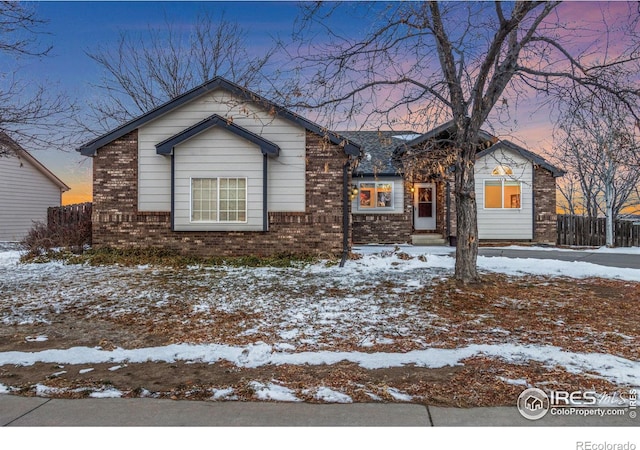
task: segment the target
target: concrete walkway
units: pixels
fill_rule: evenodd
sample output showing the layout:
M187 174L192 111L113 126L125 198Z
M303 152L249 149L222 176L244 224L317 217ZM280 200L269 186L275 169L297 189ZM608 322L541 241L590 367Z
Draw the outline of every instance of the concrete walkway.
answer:
M522 417L515 407L479 408L447 408L398 403L320 404L262 402L234 402L180 401L149 399L93 399L71 400L13 396L15 395L0 395L0 425L13 427L20 426L229 426L366 426L384 427L413 426L423 427L440 426L639 426L640 421L627 415L603 417L552 416L548 414L541 420L531 421Z
M483 247L479 247L479 255L486 256L499 256L511 258L523 258L550 259L566 261L581 261L601 265L614 267L640 269L640 255L632 254L619 254L613 253L591 252L587 250L573 250L569 251L553 250L541 250L534 247L530 249L514 249Z

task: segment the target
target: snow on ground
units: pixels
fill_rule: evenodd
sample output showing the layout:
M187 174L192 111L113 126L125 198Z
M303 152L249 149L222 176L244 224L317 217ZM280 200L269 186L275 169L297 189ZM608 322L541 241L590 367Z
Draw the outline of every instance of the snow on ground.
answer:
M563 247L541 246L529 246L509 245L511 246L497 247L491 247L498 249L521 250L550 251L568 252L568 253L580 251L580 252L593 253L624 254L633 255L640 255L640 247L619 247L609 248L605 246L599 247Z
M249 385L254 391L254 396L260 400L267 400L287 402L299 402L303 400L297 398L292 390L283 386L273 383L269 383L265 384L257 381L252 381Z
M319 387L314 394L314 398L329 403L354 403L350 396L335 390L331 389L327 387ZM308 393L307 391L303 393Z
M109 351L96 348L80 347L46 350L38 352L0 352L0 365L28 366L36 363L89 364L126 362L130 363L191 361L206 363L213 363L223 360L233 363L239 367L255 368L271 364L276 365L329 365L344 361L353 362L367 369L398 367L414 364L418 367L435 368L459 365L465 359L477 356L487 356L518 364L525 364L529 361L538 361L549 367L560 366L572 373L594 372L603 378L617 384L628 385L640 385L640 362L608 354L568 352L558 347L544 345L498 344L476 344L454 349L430 348L399 353L395 352L383 352L367 353L355 351L349 352L316 351L286 352L275 351L272 346L262 343L240 347L216 344L174 344L165 346L134 349L116 349ZM271 385L262 386L254 385L259 397L286 396L285 392L275 390Z
M256 312L257 319L238 319L238 336L271 336L275 343L270 345L258 340L248 345L206 344L176 344L159 347L105 350L100 348L78 347L30 352L0 352L0 365L29 365L39 362L59 364L85 364L112 363L114 371L131 363L150 361L184 361L213 362L225 360L242 367L257 367L269 364L330 364L349 360L365 368L397 367L409 364L433 368L459 364L466 358L482 355L520 364L533 360L551 367L560 366L573 373L594 373L617 384L640 385L640 363L609 354L569 352L551 345L528 345L506 340L502 343L474 343L453 348L425 348L404 353L390 352L328 351L332 342L354 334L362 337L360 345L363 349L379 344L394 344L394 337L419 336L423 327L439 327L437 316L426 314L404 298L427 283L452 277L454 264L452 247L395 247L363 246L354 250L363 257L348 261L344 268L322 262L300 269L205 267L195 266L179 270L150 266L137 267L68 265L58 262L42 264L19 264L19 251L0 251L0 323L15 325L52 322L57 315L84 307L89 312L87 318L109 315L115 318L128 314L151 318L161 309L173 304L190 305L196 320L208 326L207 316ZM640 270L608 267L582 262L495 257L478 257L479 270L520 276L529 274L581 278L594 276L640 282ZM256 383L252 385L257 399L299 401L291 391L274 383ZM322 387L314 395L334 401L348 401L340 393ZM232 397L234 392L220 391L211 393L214 399ZM49 395L54 388L39 386L35 389L42 395ZM105 396L118 394L105 390L94 394ZM47 336L39 335L33 339L44 343ZM396 392L399 400L406 393ZM0 393L8 389L0 385Z

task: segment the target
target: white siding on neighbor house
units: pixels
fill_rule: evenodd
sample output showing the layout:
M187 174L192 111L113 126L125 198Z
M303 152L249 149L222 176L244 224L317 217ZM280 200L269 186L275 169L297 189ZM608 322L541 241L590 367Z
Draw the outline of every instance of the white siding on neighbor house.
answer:
M532 191L533 173L532 163L517 153L507 149L498 149L493 152L477 160L475 167L475 184L478 214L478 229L479 239L494 240L511 239L522 240L533 239L533 217L532 213L533 203ZM502 177L507 181L521 181L521 209L497 209L485 208L484 197L484 180L500 180ZM495 176L490 173L499 165L507 165L513 170L513 176Z
M281 149L279 157L269 159L268 194L269 211L280 212L305 212L305 129L287 120L275 117L246 101L234 98L229 92L219 90L204 95L164 115L141 127L138 132L139 146L139 180L138 207L140 211L171 211L171 178L170 157L157 155L155 145L214 114L233 119L233 123L249 130L278 145ZM201 148L220 148L223 144L215 141L222 134L212 133L205 133L209 143L198 136ZM232 151L227 153L231 167L243 162ZM180 146L174 154L179 155ZM229 140L227 132L224 139ZM258 149L257 156L262 156Z
M357 186L360 183L367 183L380 182L393 183L393 209L359 209L359 196L355 197L352 203L352 214L400 214L404 213L404 183L402 177L353 177L352 184Z
M208 130L176 147L175 152L174 230L179 231L261 231L263 226L263 155L258 146L224 129L216 127ZM247 223L213 223L191 222L191 178L218 178L247 178Z
M47 207L60 206L61 202L61 190L59 186L37 169L26 159L11 156L9 157L0 157L0 203L0 241L18 241L23 238L36 221L47 222Z

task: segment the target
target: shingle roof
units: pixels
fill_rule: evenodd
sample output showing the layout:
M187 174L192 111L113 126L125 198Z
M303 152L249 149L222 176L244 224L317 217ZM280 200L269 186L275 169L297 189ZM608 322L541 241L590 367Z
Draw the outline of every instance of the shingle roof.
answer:
M353 174L362 176L381 175L399 175L403 172L400 162L394 159L394 150L399 146L411 139L416 138L419 134L412 131L339 131L338 134L359 145L362 150L362 157L358 166Z

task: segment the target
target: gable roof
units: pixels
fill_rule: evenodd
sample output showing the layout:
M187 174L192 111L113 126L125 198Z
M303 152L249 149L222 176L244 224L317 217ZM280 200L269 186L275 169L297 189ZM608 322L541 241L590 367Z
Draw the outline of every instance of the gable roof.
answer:
M221 77L216 77L208 81L132 120L88 142L76 150L87 157L95 155L97 149L157 118L201 96L219 89L226 90L241 98L259 105L272 112L276 115L299 125L307 130L320 136L328 138L332 143L343 146L344 152L349 155L360 156L360 147L341 136L322 127L285 108L270 101L244 88Z
M524 158L527 159L551 172L554 177L558 177L563 176L566 172L546 161L543 157L507 140L497 140L497 138L484 130L480 130L479 135L480 140L492 144L476 153L476 158L480 158L493 152L499 149L505 149L513 151L519 154ZM453 127L453 121L449 121L410 141L402 144L394 149L394 156L401 156L409 149L418 145L430 139L450 131Z
M553 165L540 156L528 150L509 141L501 140L490 147L477 153L475 157L480 158L493 152L499 149L505 149L513 151L521 155L522 157L531 161L535 164L548 170L555 177L560 177L566 174L567 172Z
M70 191L70 188L52 172L10 137L5 133L0 131L0 145L4 146L10 150L17 158L25 160L28 162L47 178L60 188L61 192Z
M213 127L219 126L255 144L259 147L264 155L279 156L280 147L274 143L240 126L239 126L217 114L214 114L209 117L156 145L157 154L164 155L168 155L173 154L174 147L184 142Z
M395 151L397 155L401 155L409 149L437 136L452 130L454 125L454 121L449 121L425 133L410 141L404 143L396 148ZM482 141L490 141L495 140L495 137L483 130L480 130L479 137Z

